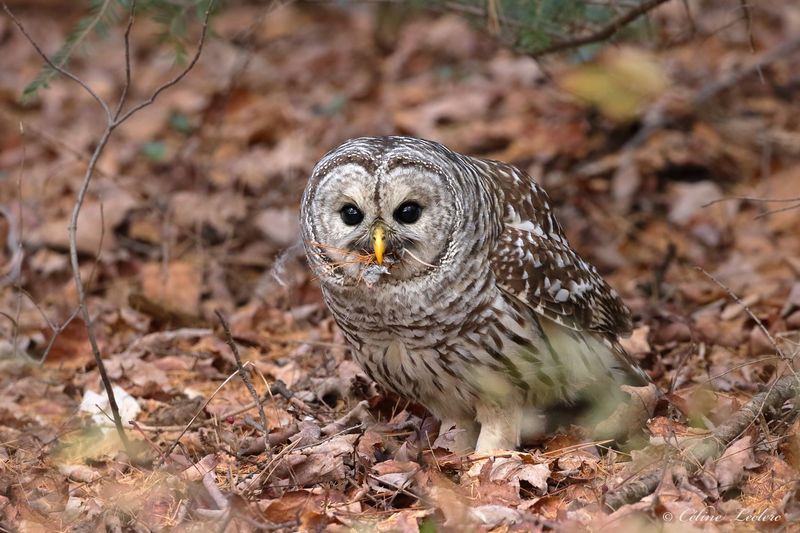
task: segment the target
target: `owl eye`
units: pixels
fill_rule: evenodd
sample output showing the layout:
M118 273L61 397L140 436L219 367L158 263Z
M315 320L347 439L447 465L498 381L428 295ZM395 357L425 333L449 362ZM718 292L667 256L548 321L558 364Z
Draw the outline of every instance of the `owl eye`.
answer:
M416 222L421 216L422 207L415 202L409 201L402 204L394 211L393 216L395 220L404 224L411 224Z
M361 223L364 217L364 213L355 206L351 204L347 204L341 208L340 213L342 219L345 224L349 226L355 226Z

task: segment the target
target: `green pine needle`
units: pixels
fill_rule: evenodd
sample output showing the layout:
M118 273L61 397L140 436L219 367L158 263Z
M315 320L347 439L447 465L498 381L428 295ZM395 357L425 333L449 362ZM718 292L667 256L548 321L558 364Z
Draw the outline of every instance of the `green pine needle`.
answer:
M116 23L119 19L118 13L113 9L112 0L90 0L90 14L80 20L63 45L51 59L52 63L61 68L66 68L73 53L94 31L100 34L107 32L108 27ZM24 88L22 95L22 103L28 103L33 99L41 88L48 87L51 80L57 75L57 71L49 65L44 65L35 79Z

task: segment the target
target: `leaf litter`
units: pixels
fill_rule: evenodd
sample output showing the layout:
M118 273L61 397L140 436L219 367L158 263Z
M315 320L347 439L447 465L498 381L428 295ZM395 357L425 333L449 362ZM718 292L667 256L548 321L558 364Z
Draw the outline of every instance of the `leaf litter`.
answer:
M296 531L444 531L639 530L661 526L670 514L677 525L719 531L788 529L800 516L796 495L800 468L797 421L787 415L755 424L720 456L687 477L672 463L655 493L610 514L603 498L662 455L636 447L649 441L658 450L707 434L794 363L777 357L770 335L786 355L798 353L800 258L799 209L770 213L776 205L742 198L798 198L799 101L789 97L800 58L778 57L756 74L716 89L754 57L743 36L751 31L759 55L790 38L800 10L788 3L755 10L749 31L743 23L723 27L733 7L720 4L692 12L697 35L670 34L687 22L683 11L668 3L652 15L664 34L648 53L620 44L583 63L552 57L541 63L515 55L454 15L411 16L397 25L394 42L381 41L381 8L283 7L261 18L259 6L227 5L216 19L218 31L194 71L156 105L122 128L106 151L79 224L79 253L102 353L128 417L138 456L129 458L106 427L109 418L82 320L75 319L57 336L44 364L37 364L51 338L52 326L69 320L76 297L68 273L66 219L97 130L97 118L76 86L56 80L25 109L15 100L41 64L20 34L0 27L5 55L13 59L0 78L0 205L22 226L0 225L0 239L23 243L25 254L18 279L0 289L4 318L0 354L0 527L9 529L144 528L153 530L218 527ZM581 427L563 427L521 451L490 457L454 453L454 438L420 408L377 388L353 363L298 249L297 206L308 172L324 151L352 136L398 133L440 140L456 150L511 162L536 175L552 196L572 244L607 276L635 313L636 330L625 346L667 394L665 400L630 389L639 402L608 420L646 420L644 434L619 447ZM76 71L106 92L120 88L118 56L75 51ZM165 67L145 20L135 28L137 85L152 86ZM265 429L245 387L234 377L237 368L213 313L223 309L267 415ZM47 30L47 44L62 42L71 27L47 10L24 12L26 25ZM696 264L723 280L747 309L695 269ZM234 37L257 19L250 47ZM364 279L374 284L385 272L375 267ZM13 258L3 245L2 273ZM246 59L250 62L237 76L233 66Z

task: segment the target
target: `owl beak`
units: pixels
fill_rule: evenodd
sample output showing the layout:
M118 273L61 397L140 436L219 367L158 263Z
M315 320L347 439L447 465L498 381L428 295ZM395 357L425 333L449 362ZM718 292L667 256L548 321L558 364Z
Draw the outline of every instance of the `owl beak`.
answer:
M378 225L373 229L372 234L373 248L376 260L378 265L382 265L384 256L385 248L385 231L382 226Z

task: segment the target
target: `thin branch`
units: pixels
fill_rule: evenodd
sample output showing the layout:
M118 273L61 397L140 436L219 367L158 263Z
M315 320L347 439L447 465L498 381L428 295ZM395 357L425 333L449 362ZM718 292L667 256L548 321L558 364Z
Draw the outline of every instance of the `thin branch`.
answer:
M164 453L162 456L168 458L183 436L193 424L197 418L203 411L211 401L222 389L230 381L238 374L238 370L229 375L205 401L198 409L176 438ZM162 459L159 465L163 463L164 459Z
M11 268L8 275L9 279L14 279L17 294L16 307L16 319L12 321L14 325L12 339L12 351L15 356L18 352L19 330L19 322L22 310L22 265L24 260L23 231L24 227L22 178L24 173L27 156L27 147L24 124L20 121L19 126L22 143L22 152L17 181L18 218L15 232L13 219L9 213L5 213L9 225L6 239L9 250L12 255L11 260ZM0 288L5 284L3 279L0 283Z
M800 209L800 197L787 198L783 199L765 198L738 196L732 197L725 197L717 199L702 205L704 208L723 202L734 200L739 200L766 203L791 203L792 205L782 207L768 210L757 215L753 218L756 220L767 217L771 215L793 210Z
M706 203L702 205L703 208L711 206L719 203L733 200L737 200L768 203L785 203L800 202L800 197L780 199L772 198L763 198L743 196L733 196L729 197L719 198Z
M187 66L173 78L156 89L148 99L134 106L126 112L119 118L112 121L113 128L127 120L130 116L153 103L161 93L178 83L191 71L199 59L203 49L207 33L210 14L214 4L214 0L210 0L204 15L203 23L200 36L195 54Z
M669 0L647 0L625 12L604 26L593 32L585 35L563 40L557 41L550 45L529 53L534 58L553 53L569 49L576 48L606 40L611 37L621 29L642 15L650 11Z
M49 319L37 303L28 295L30 300L31 300L51 327L52 335L47 345L38 362L41 366L45 363L51 351L55 344L55 342L60 335L78 315L80 312L80 307L76 307L68 318L63 323L56 327ZM25 294L29 294L26 291Z
M78 77L62 67L57 65L46 55L20 22L3 1L2 3L3 9L17 27L26 38L40 56L51 68L80 85L83 89L95 99L104 111L109 122L112 120L112 115L106 103L91 87Z
M692 100L693 106L698 107L707 100L726 90L731 87L736 86L741 80L754 73L759 72L768 65L783 57L791 55L800 48L800 35L795 37L763 53L751 64L741 69L734 71L723 77L707 85L696 94Z
M125 68L126 80L116 109L113 117L113 121L117 121L119 117L127 97L131 82L131 67L130 44L130 34L134 21L135 14L136 0L132 0L130 8L129 17L124 36L125 60Z
M111 120L109 116L109 122L93 153L87 168L73 208L71 219L68 229L69 233L70 255L72 270L79 301L78 306L85 325L92 352L97 365L99 374L108 398L116 429L126 450L130 452L131 448L122 421L116 399L113 393L113 387L105 367L93 327L93 321L86 304L86 295L81 276L77 247L77 231L79 215L89 187L95 166L106 145L113 130L111 126Z
M697 266L696 269L702 273L721 288L726 291L729 297L742 307L746 314L755 322L757 326L767 338L779 357L788 363L788 368L800 382L800 377L796 374L791 364L791 358L784 353L778 345L776 340L766 327L762 320L757 317L746 303L726 285L701 267Z
M219 310L214 311L221 324L225 335L226 341L234 356L236 363L239 375L251 395L259 413L266 451L270 454L270 449L268 437L268 422L259 396L253 385L249 375L245 369L243 364L237 347L232 335L228 324Z
M709 436L699 440L692 440L681 447L679 459L689 473L694 472L709 459L716 458L754 422L764 411L769 418L777 418L780 408L786 401L796 398L800 395L800 381L794 376L785 376L773 384L770 389L755 396L725 422L716 428ZM655 491L663 478L663 469L659 467L647 471L618 487L605 497L605 506L614 511L626 504L635 502ZM799 409L796 404L794 410Z
M8 227L6 241L6 247L10 256L8 264L4 269L5 272L0 273L0 288L13 284L16 285L20 282L21 271L24 255L24 250L22 246L21 229L21 215L15 220L11 213L0 205L0 217L7 219Z
M744 14L745 26L751 53L755 53L756 49L753 34L753 26L752 7L749 5L748 0L740 0L740 7ZM759 74L763 80L763 75L759 70Z
M196 52L190 63L176 76L156 89L147 100L139 103L119 117L130 86L130 32L134 19L134 5L131 6L131 12L125 34L126 82L116 111L113 116L107 104L91 87L75 75L52 62L33 39L21 23L10 10L5 2L1 2L4 10L38 53L51 68L77 83L96 100L106 114L106 126L91 156L78 191L68 228L70 249L70 260L79 301L78 310L84 321L93 355L109 402L117 432L126 450L131 454L131 447L123 426L111 383L105 367L93 327L93 321L86 304L86 291L81 277L77 246L77 231L79 215L91 182L97 163L105 148L113 131L135 113L152 104L161 93L176 84L187 75L197 62L201 54L207 33L208 21L213 4L211 0L206 9L201 33ZM47 353L54 342L52 338Z

